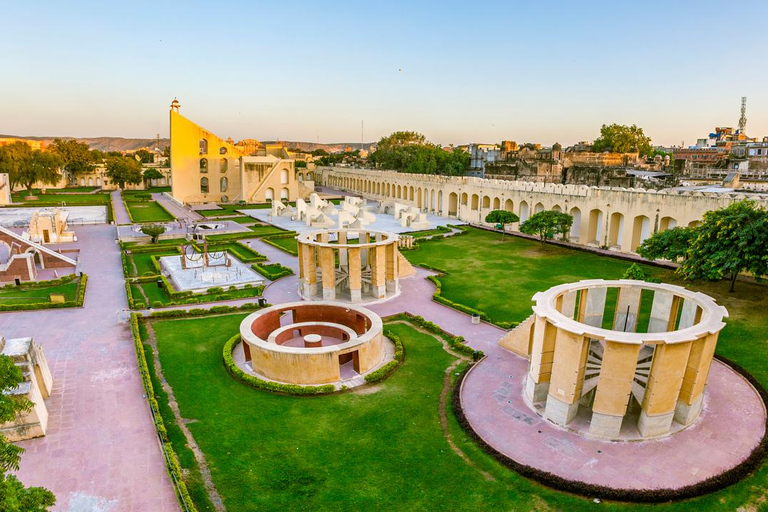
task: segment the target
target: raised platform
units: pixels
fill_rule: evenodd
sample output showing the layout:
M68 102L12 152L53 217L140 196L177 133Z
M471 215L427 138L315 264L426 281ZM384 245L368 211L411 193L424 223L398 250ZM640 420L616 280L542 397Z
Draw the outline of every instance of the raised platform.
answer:
M626 490L661 489L678 489L704 481L742 463L758 445L765 433L766 408L758 392L745 378L720 361L713 362L705 395L705 408L700 418L688 428L663 438L638 441L613 441L587 437L583 434L554 424L533 411L525 401L523 390L527 368L526 360L511 353L501 352L484 360L472 369L464 379L460 393L462 408L468 423L478 436L494 449L521 465L552 474L569 481Z
M232 286L240 288L248 284L255 286L263 284L265 280L248 265L229 254L223 254L216 259L213 255L209 260L210 266L202 267L202 254L200 264L190 268L182 268L181 256L165 256L158 259L164 274L168 275L175 291L190 291L204 293L208 288L215 287L228 288ZM230 266L225 266L227 258L230 262Z

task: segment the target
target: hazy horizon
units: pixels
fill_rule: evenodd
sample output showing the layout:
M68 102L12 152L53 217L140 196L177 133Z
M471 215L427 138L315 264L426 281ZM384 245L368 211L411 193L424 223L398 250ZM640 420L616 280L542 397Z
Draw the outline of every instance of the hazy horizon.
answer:
M719 126L737 126L741 96L748 96L747 134L760 138L768 134L768 72L759 60L768 40L763 24L768 14L766 2L744 2L734 5L711 2L646 2L642 4L549 2L545 4L482 2L470 5L451 1L419 3L292 3L290 10L273 3L230 2L227 6L147 3L74 5L51 2L6 5L4 14L9 22L2 33L4 87L0 100L0 133L39 136L151 138L168 136L168 109L174 97L179 98L183 115L222 137L330 143L361 141L361 120L365 120L365 142L375 141L396 130L415 130L439 144L508 141L570 144L597 137L602 123L638 124L656 145L690 145Z

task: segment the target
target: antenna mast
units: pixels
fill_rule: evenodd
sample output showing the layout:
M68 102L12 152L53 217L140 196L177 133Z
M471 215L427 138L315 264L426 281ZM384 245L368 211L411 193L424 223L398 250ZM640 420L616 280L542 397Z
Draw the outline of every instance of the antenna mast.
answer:
M745 135L747 121L746 114L746 105L747 97L741 97L741 115L739 121L739 130L740 134Z

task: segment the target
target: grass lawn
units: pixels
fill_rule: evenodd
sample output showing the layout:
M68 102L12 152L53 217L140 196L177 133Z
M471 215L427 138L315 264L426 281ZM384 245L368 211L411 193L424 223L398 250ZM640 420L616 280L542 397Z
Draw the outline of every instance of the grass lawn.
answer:
M142 253L128 254L129 270L133 276L151 275L155 275L158 273L152 262L151 257L154 256L157 258L174 255L178 256L180 252L173 250L162 251L150 253ZM137 269L134 273L133 266Z
M132 294L135 302L144 302L145 294L149 302L144 305L149 306L156 307L155 303L158 302L163 306L167 306L175 304L189 304L213 302L228 300L243 299L261 296L261 286L257 286L229 291L224 287L224 296L221 294L214 295L202 294L197 294L190 297L176 299L172 299L165 290L157 286L157 282L150 282L146 283L135 283L131 284ZM144 295L140 292L143 291Z
M12 287L0 289L0 305L45 303L50 302L49 294L63 294L66 301L76 301L79 278L67 283L43 287Z
M43 204L54 203L58 204L62 202L80 205L106 205L110 200L110 194L106 193L96 193L92 194L80 193L73 194L69 193L62 194L56 193L37 194L35 200L27 200L23 198L28 194L24 191L14 193L12 196L12 201L18 203L23 203L27 205Z
M292 238L280 238L270 239L270 243L271 242L276 245L285 250L290 254L295 254L298 250L298 244L296 238L290 237Z
M172 220L176 218L163 208L155 201L133 201L126 198L125 204L133 221L137 223L160 222L164 222Z

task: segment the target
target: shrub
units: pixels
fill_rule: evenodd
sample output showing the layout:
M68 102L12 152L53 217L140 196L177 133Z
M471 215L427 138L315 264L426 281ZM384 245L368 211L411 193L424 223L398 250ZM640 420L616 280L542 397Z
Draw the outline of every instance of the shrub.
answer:
M367 374L364 378L367 383L374 383L383 380L393 373L396 368L404 361L404 348L401 339L390 330L384 327L384 335L392 341L395 345L395 350L394 359L376 370Z

